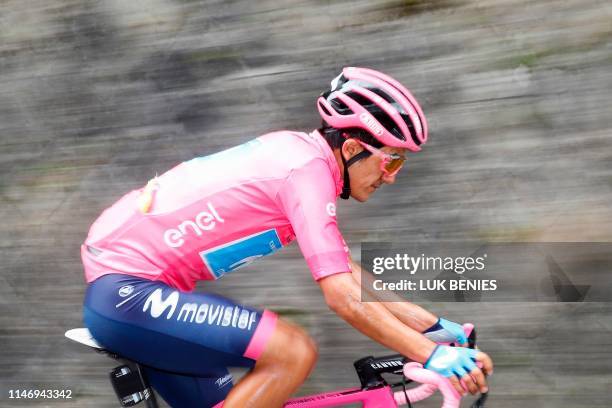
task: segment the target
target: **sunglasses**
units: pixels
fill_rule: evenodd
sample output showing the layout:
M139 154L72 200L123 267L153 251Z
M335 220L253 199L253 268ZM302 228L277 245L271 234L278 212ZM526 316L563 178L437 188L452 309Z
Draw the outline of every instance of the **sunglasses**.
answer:
M398 154L394 153L389 154L384 152L383 151L363 142L357 139L354 139L367 150L371 153L377 156L381 157L381 169L386 176L393 176L397 174L402 167L406 159Z

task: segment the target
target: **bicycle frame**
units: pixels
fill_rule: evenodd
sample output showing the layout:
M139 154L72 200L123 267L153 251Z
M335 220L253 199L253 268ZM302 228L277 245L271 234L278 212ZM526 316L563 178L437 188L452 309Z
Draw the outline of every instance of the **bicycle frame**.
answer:
M418 387L396 392L380 376L380 372L393 372L397 374L397 370L393 368L396 364L398 356L382 357L383 366L390 366L391 368L378 371L363 372L364 362L367 370L367 364L374 358L368 357L354 362L363 387L335 391L291 399L285 403L284 408L320 408L337 406L354 403L361 403L363 408L396 408L409 402L418 402L431 396L439 389L444 399L442 408L456 408L460 406L461 396L451 384L449 380L434 372L423 368L420 363L410 362L404 364L401 373L410 381L421 383ZM465 324L464 329L469 338L470 347L474 349L476 338L473 324ZM473 404L473 407L482 407L486 398L486 393Z
M398 407L390 386L385 386L379 388L367 390L363 390L359 388L353 388L298 398L291 399L285 403L284 408L314 408L338 406L353 403L362 403L363 408L390 407Z
M442 408L459 408L461 397L448 380L424 368L418 363L407 363L404 369L404 374L424 384L417 387L401 391L393 392L392 387L388 385L372 389L353 388L291 399L285 403L284 408L318 408L339 406L354 403L361 403L363 408L395 408L410 402L417 402L429 397L439 389L444 397Z

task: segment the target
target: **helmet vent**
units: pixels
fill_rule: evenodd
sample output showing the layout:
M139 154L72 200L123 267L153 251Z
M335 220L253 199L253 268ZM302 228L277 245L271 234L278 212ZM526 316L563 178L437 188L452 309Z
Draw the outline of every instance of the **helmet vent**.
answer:
M326 115L331 116L331 114L324 104L323 103L319 101L318 104L319 102L319 107L324 111Z
M397 138L401 140L407 140L404 136L398 126L395 122L385 111L381 110L377 110L376 112L371 112L373 116L377 119L380 124Z
M402 113L401 116L404 121L406 124L410 133L411 138L414 143L418 146L422 144L421 140L417 137L412 120L410 118L407 114Z
M413 140L417 146L421 146L421 141L416 137L416 133L414 127L410 118L402 112L402 116L406 122L409 127L410 132ZM391 83L387 82L387 84L391 86L399 92L403 96L410 101L410 99L403 90ZM421 114L415 109L420 122L423 127L423 119Z
M398 105L396 101L384 91L378 88L369 88L369 90L375 93L380 96L386 101L391 104L393 104Z
M333 108L341 115L346 115L353 114L353 111L343 102L339 99L337 98L333 98L333 99L329 101Z

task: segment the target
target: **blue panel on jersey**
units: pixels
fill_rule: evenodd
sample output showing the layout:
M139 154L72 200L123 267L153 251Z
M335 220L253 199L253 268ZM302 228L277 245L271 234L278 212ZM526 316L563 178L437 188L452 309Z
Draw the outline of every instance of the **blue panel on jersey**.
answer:
M226 273L246 265L259 258L274 252L282 247L279 237L275 229L272 229L246 237L200 253L202 259L216 279L219 278Z
M262 145L261 139L256 138L242 144L216 153L205 156L197 157L186 162L190 164L210 164L214 162L218 162L223 164L227 164L229 159L229 163L235 163L247 154L251 153L256 148Z

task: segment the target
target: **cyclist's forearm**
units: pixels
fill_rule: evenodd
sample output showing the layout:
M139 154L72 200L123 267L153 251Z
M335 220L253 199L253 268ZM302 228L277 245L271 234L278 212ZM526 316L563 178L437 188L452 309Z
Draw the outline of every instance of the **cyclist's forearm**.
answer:
M360 288L351 277L346 276L350 279L344 280L341 286L337 287L334 293L326 294L326 299L331 309L342 318L362 333L383 345L419 362L425 362L435 348L435 344L420 333L412 329L400 321L384 306L377 302L360 302Z
M438 317L427 311L421 307L412 303L405 301L400 302L382 302L383 305L395 316L402 322L420 333L424 332L438 322Z
M385 291L382 294L375 291L368 290L368 294L374 298L379 300L381 304L385 306L391 313L403 323L421 333L428 329L438 321L438 317L419 306L409 302L403 299L398 295L391 291ZM372 282L375 278L371 273L361 268L361 265L350 259L352 275L356 282L364 288L372 288ZM361 285L362 278L364 281L364 285Z

